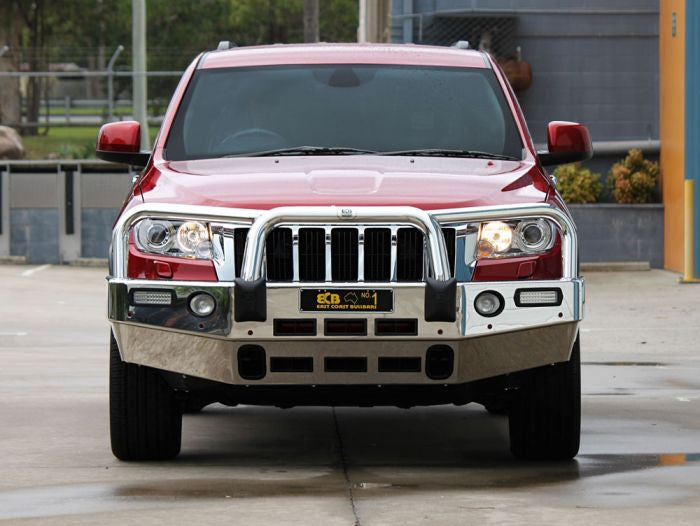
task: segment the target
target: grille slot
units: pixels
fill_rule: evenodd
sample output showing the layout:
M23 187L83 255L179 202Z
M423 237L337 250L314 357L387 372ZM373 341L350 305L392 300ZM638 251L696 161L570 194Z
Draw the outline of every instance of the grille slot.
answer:
M324 319L324 334L327 336L367 336L367 319Z
M277 228L268 235L266 242L267 278L270 281L291 281L293 278L292 236L292 232L290 228Z
M455 275L456 251L456 230L453 228L443 228L442 231L446 246L450 267L451 275L454 276Z
M301 228L299 231L299 277L300 281L325 281L325 230L321 228Z
M399 228L397 234L397 281L423 281L424 246L423 233L414 228Z
M276 336L316 336L316 319L275 319L273 323L273 334Z
M332 259L331 272L333 281L356 281L358 277L358 230L354 228L336 228L331 231L331 255Z
M313 372L313 357L270 357L270 372L275 373L282 373L287 372L292 373Z
M378 372L421 372L421 357L379 357L378 362Z
M380 336L413 336L418 334L417 319L408 319L387 318L383 319L375 319L375 335Z
M325 357L324 361L325 371L328 372L367 372L367 357Z
M364 231L364 276L366 281L389 281L391 276L391 230L388 228L369 228Z
M234 244L235 266L235 277L241 277L242 264L247 236L250 229L244 228L239 228L234 231Z

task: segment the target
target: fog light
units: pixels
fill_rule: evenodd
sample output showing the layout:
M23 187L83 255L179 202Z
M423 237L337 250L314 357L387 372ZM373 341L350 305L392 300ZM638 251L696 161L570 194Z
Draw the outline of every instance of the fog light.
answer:
M204 317L211 315L214 311L216 307L216 301L212 296L206 293L197 293L190 298L189 303L190 310L197 316Z
M561 289L555 288L549 289L518 289L515 294L515 302L518 307L554 306L559 306L562 302L563 296Z
M501 295L494 291L486 291L479 294L476 298L474 304L475 308L480 315L486 317L492 317L500 314L504 307L504 301Z
M132 303L135 305L171 305L172 301L172 293L168 290L161 291L155 290L135 290L132 294Z

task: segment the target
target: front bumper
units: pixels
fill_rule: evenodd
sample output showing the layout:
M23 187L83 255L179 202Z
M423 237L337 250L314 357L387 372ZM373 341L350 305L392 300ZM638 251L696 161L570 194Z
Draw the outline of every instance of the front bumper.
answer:
M568 360L583 313L584 284L577 274L577 248L575 227L568 216L554 207L537 203L426 212L412 207L285 207L262 211L151 204L135 206L120 217L113 232L109 287L109 317L123 360L181 374L232 384L315 385L458 384ZM428 281L419 283L369 282L338 283L330 281L331 273L327 266L325 283L300 283L297 277L286 283L265 282L263 267L266 235L276 227L287 223L308 225L353 224L365 225L408 224L424 232ZM545 217L557 225L561 237L563 279L546 281L472 282L468 260L458 257L453 278L441 229L444 225L466 225L471 221ZM219 282L185 282L128 279L128 242L131 226L145 217L204 220L217 227L213 244L222 247L223 257L215 261ZM300 312L300 290L329 288L356 289L391 289L394 307L388 312ZM518 289L558 289L556 306L521 306L515 301ZM232 274L231 237L226 233L232 224L249 226L239 277ZM482 291L495 291L504 299L504 308L496 317L484 317L475 312L475 297ZM276 320L309 319L319 329L301 336L282 335L274 330ZM264 350L263 375L242 374L241 353L253 345ZM205 291L216 299L216 311L206 318L198 318L188 309L189 297ZM326 326L329 319L364 320L364 332L331 335ZM409 333L391 336L374 329L384 319L410 321L415 328ZM166 292L168 306L137 305L134 291ZM458 253L474 253L475 234L465 227L457 235ZM442 374L430 374L429 361L443 361ZM396 250L392 248L392 269L396 261ZM280 366L301 363L303 367Z
M343 315L342 319L364 319L368 328L367 336L328 336L320 329L315 336L277 336L274 332L274 320L294 318L313 319L322 328L325 319L338 319L338 314L299 312L299 295L302 288L322 288L325 284L267 284L267 321L235 322L232 309L237 291L234 283L162 282L113 278L109 280L109 316L124 361L231 384L402 384L461 383L568 360L583 312L584 284L581 279L565 279L556 281L484 282L459 283L456 288L457 314L455 322L427 322L424 318L425 284L377 284L374 288L392 288L394 295L394 310L390 313L352 313ZM260 345L266 352L266 375L252 382L239 374L237 355L241 345ZM450 376L437 380L425 375L426 351L437 344L453 350L454 364ZM517 289L536 289L545 287L561 289L561 304L556 306L525 307L516 305L515 294ZM410 336L377 336L372 331L378 319L417 320L417 334ZM504 310L494 318L481 317L475 310L474 299L481 291L497 291L505 300ZM187 307L188 299L197 292L207 292L217 300L217 310L206 321L193 315ZM174 299L171 306L139 306L132 304L135 290L169 291ZM366 358L366 372L326 371L325 360L330 357ZM310 358L313 364L311 372L276 372L273 363L276 358ZM380 370L380 358L420 358L420 370L402 371ZM344 288L372 288L372 284L347 284Z

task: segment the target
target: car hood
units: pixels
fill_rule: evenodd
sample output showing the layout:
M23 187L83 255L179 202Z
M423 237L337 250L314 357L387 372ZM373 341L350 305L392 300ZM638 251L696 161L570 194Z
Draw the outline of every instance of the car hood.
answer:
M280 206L414 206L425 210L546 201L549 186L544 177L532 162L487 160L481 159L407 157L357 156L232 158L208 160L159 162L146 172L140 183L144 202L171 203L261 209L268 209Z

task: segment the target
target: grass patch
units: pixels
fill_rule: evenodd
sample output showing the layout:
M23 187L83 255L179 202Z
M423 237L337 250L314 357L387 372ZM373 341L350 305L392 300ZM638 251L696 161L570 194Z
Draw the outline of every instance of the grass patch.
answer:
M48 159L95 159L95 146L99 127L82 126L80 127L51 127L46 135L42 134L43 128L38 135L26 135L22 137L26 154L25 158L29 160ZM158 132L158 128L150 127L149 134L152 142Z

